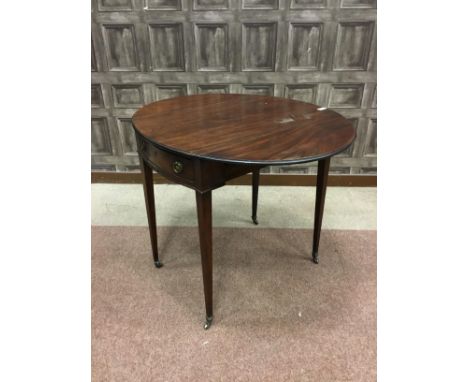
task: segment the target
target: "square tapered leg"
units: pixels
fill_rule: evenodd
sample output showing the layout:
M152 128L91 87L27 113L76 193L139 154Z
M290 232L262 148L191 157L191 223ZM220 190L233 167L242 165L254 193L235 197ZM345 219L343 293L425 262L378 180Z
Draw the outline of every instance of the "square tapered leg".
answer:
M196 191L197 213L198 217L199 235L201 255L202 269L204 289L206 316L206 320L204 328L208 329L212 323L213 317L212 288L213 281L212 272L212 214L211 191L203 193Z
M157 268L161 268L163 265L159 259L158 252L157 231L156 218L155 205L154 194L153 173L152 169L144 160L140 158L140 165L143 177L143 184L146 208L151 242L151 245L154 263Z
M318 167L317 180L316 191L315 212L314 225L313 240L312 261L318 265L318 253L320 237L324 208L326 193L327 184L330 162L330 158L326 158L318 162Z

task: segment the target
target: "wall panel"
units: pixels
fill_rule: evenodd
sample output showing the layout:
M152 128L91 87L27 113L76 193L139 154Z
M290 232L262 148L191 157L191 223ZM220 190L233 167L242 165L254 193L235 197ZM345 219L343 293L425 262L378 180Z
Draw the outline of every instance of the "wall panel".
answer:
M138 71L138 60L136 44L135 29L133 25L129 24L116 25L110 24L112 25L103 25L102 31L103 31L107 61L109 70L121 71L127 70Z
M178 23L172 24L149 24L149 34L151 62L151 70L156 71L184 71L185 67L184 54L184 46L183 39L182 24Z
M303 23L291 23L290 26L289 53L288 58L289 70L318 70L319 66L319 60L322 32L322 23L313 23L309 24Z
M374 174L377 168L376 0L109 0L92 0L91 83L91 119L92 164L93 170L112 171L138 171L138 160L131 125L131 117L138 108L147 103L178 96L203 93L234 93L271 95L315 103L336 110L352 122L357 132L357 140L352 146L332 160L330 172L338 174ZM287 167L268 166L262 173L289 173L316 174L317 163Z
M372 40L373 26L373 22L343 22L338 25L338 34L335 53L334 68L336 70L367 70L368 60Z
M195 35L198 70L203 71L229 71L229 56L228 29L227 24L195 24Z
M275 71L276 49L276 23L243 23L242 40L242 52L243 70L266 71Z

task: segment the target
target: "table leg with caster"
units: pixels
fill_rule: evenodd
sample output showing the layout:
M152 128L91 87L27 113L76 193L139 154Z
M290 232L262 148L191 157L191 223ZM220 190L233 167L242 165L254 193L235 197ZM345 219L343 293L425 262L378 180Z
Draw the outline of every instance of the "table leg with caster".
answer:
M199 234L201 257L205 300L206 316L206 320L203 328L206 330L211 326L213 319L212 286L213 282L212 277L212 216L211 190L203 193L196 191L196 196Z
M260 169L256 169L252 171L252 220L255 225L258 225L257 215L258 195L259 181L260 173Z
M140 165L143 177L143 184L146 207L151 243L151 245L154 263L156 268L160 268L164 265L159 260L158 252L157 231L156 218L155 205L154 192L153 175L153 171L151 167L140 157Z

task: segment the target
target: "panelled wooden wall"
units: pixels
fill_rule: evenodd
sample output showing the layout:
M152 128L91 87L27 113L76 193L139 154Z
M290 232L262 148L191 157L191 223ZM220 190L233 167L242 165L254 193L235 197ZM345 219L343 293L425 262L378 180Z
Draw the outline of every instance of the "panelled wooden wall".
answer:
M105 0L92 0L92 83L91 87L92 111L91 131L92 147L92 165L94 170L131 171L138 169L135 140L131 126L131 116L140 106L153 101L187 94L210 93L233 93L266 94L297 99L332 108L351 120L356 128L358 138L349 150L333 159L331 172L339 174L376 174L376 138L377 130L376 105L376 0ZM264 172L316 174L316 164L266 168Z

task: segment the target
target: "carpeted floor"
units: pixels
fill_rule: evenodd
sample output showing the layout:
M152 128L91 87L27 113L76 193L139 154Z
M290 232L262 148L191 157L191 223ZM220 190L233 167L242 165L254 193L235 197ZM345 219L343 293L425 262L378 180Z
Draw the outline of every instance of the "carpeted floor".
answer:
M152 262L148 229L144 227L92 227L92 359L93 381L321 381L376 381L376 232L359 230L348 231L322 230L319 266L310 262L312 230L290 229L264 229L214 228L214 323L208 331L203 331L204 305L198 237L196 227L158 227L160 255L165 267L156 270Z

